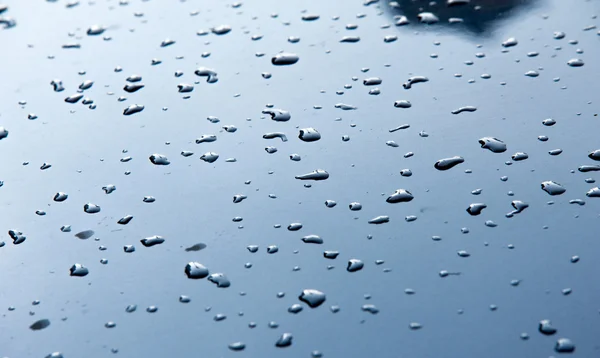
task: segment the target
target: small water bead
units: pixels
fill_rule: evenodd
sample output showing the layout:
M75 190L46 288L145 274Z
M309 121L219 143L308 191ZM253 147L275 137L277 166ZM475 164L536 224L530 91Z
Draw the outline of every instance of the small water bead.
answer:
M89 274L89 270L85 267L82 265L77 263L73 265L72 265L70 269L70 276L83 277Z
M268 114L270 115L272 120L280 122L289 121L291 117L290 113L287 111L282 109L272 108L267 108L262 110L263 115L264 114Z
M343 135L341 139L342 139L343 142L348 142L350 139L351 138L347 135Z
M541 183L541 189L545 191L550 195L554 196L555 195L560 195L567 191L566 190L562 185L553 181L545 181Z
M569 339L565 338L561 338L557 340L557 341L554 348L556 352L561 353L571 353L575 351L575 346L573 342Z
M287 347L291 346L292 344L293 337L291 333L283 333L277 341L276 340L275 346L280 348Z
M203 265L197 262L189 262L185 267L185 272L188 278L193 279L201 279L206 278L209 274L209 270Z
M553 33L553 38L558 40L562 39L567 35L563 32L561 31L557 31Z
M126 115L132 115L140 112L144 110L145 107L143 105L133 104L128 107L124 109L123 114Z
M368 77L370 78L366 78L363 80L363 84L366 86L370 86L379 85L382 83L382 79L378 77Z
M350 259L348 262L347 267L347 271L350 272L355 272L360 270L364 267L364 263L361 260L357 259Z
M279 250L279 248L275 245L271 245L267 247L267 253L269 254L273 254L278 252Z
M167 157L161 154L154 153L156 154L152 154L149 158L150 162L155 165L168 165L171 163L170 162Z
M502 141L496 138L492 137L486 137L479 139L479 142L481 146L481 147L489 150L495 153L500 153L505 152L507 148L506 144Z
M463 158L459 156L455 156L455 157L446 158L438 160L434 165L435 168L441 171L449 170L455 166L464 162L464 158Z
M378 216L374 218L373 218L368 221L369 224L381 224L389 222L390 220L389 216Z
M420 323L416 322L412 322L410 323L409 324L409 329L414 330L418 330L422 328L422 325Z
M148 306L146 309L147 312L150 313L154 313L158 311L158 307L156 306Z
M518 40L516 38L512 37L510 38L509 38L502 43L502 46L506 48L515 46L518 44Z
M389 43L394 42L399 38L395 35L385 35L383 39L384 43Z
M352 211L358 211L362 209L362 204L361 204L357 202L351 202L349 205L349 209Z
M342 103L338 103L333 106L336 108L338 108L344 110L355 110L359 108L353 105Z
M584 65L584 61L580 59L574 58L575 59L570 59L567 63L569 66L574 67L580 67Z
M211 163L215 162L219 157L219 155L217 153L213 152L209 152L205 153L199 158L205 162L210 163Z
M597 187L590 189L586 194L586 196L592 198L596 198L600 197L600 188L598 187Z
M406 222L412 222L417 220L417 216L413 215L408 215L410 216L406 216L405 219Z
M272 57L271 62L274 65L278 66L291 65L297 63L299 60L299 56L293 53L287 53L283 52L283 53L276 54L276 55Z
M326 294L316 289L304 289L298 298L301 301L305 303L312 308L316 308L323 304L326 300Z
M96 205L92 203L86 203L83 208L85 213L94 214L100 212L101 209L100 206Z
M514 154L513 154L511 158L515 161L520 161L528 159L528 154L523 152L518 152Z
M68 194L63 192L57 192L53 198L53 200L56 202L61 202L65 201L68 197Z
M415 155L414 154L413 152L408 152L404 154L404 158L409 158Z
M411 86L418 83L422 83L430 81L429 80L427 77L423 76L413 76L408 79L406 83L403 83L404 90L405 89L409 89L413 87Z
M534 78L539 76L539 73L537 71L531 70L529 71L527 71L524 75L528 77L534 77Z
M325 180L329 178L329 173L326 171L321 169L317 169L312 172L295 176L295 179L302 180L313 180L317 181L321 180Z
M398 100L394 102L394 107L399 108L408 108L412 107L412 105L410 101L406 100Z
M241 351L245 349L246 347L246 345L242 342L235 342L228 345L228 348L233 351Z
M302 238L302 240L304 243L317 244L323 244L324 241L323 240L320 236L316 235L307 235Z
M547 319L544 319L539 322L538 328L539 332L545 335L552 335L556 333L557 329L553 327L551 321Z
M438 22L439 22L439 18L432 13L430 12L422 12L418 14L417 17L421 23L428 24L434 24Z
M318 140L321 139L321 134L316 129L312 128L303 128L305 129L300 129L299 132L298 138L305 142L313 142Z
M361 309L362 311L367 312L372 314L376 314L379 313L379 310L375 305L371 304L366 304L361 307Z
M326 200L325 202L325 206L329 208L332 208L336 206L337 204L337 202L333 200Z
M343 36L339 42L342 43L355 43L360 41L360 37L358 36Z
M477 109L477 107L473 106L464 106L451 111L452 114L459 114L463 112L475 112Z
M391 203L411 202L415 197L408 191L404 189L397 189L396 191L389 196L386 200L386 202Z
M164 243L164 241L165 241L163 237L156 235L154 236L145 238L140 240L143 246L148 247L150 247Z

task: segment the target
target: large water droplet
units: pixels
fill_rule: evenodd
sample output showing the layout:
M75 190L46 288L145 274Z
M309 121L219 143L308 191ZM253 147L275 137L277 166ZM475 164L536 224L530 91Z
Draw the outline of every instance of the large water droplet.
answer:
M459 164L463 163L465 159L459 156L455 156L455 157L446 158L438 160L434 165L435 168L441 171L448 170Z
M73 265L72 265L70 269L70 276L83 277L89 274L89 270L85 267L82 265L77 263Z
M190 262L186 265L185 270L185 272L188 278L193 279L202 279L208 276L209 275L209 271L206 267L201 264L197 262Z
M306 303L309 307L314 308L318 307L326 301L326 295L322 292L318 290L314 289L304 289L299 297L302 302Z
M271 63L278 66L285 65L291 65L297 63L299 59L298 55L297 55L293 53L280 53L271 58Z
M567 191L566 190L562 185L553 181L545 181L541 183L541 188L548 193L548 194L553 196L562 194Z

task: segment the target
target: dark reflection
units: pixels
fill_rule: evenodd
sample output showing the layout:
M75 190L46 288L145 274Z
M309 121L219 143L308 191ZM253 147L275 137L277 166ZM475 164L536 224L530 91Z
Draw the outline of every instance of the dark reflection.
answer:
M514 16L517 12L531 8L539 0L442 0L438 1L422 0L398 0L396 1L384 1L384 7L394 16L395 24L399 26L426 26L430 25L450 27L462 30L475 35L482 35L494 27L500 21Z

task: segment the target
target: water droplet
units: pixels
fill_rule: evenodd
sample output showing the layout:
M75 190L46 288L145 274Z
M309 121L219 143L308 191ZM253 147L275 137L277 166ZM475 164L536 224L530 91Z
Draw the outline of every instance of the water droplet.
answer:
M341 40L339 41L342 43L355 43L360 41L360 37L358 36L354 36L355 35L351 36L343 36Z
M242 342L235 342L228 345L228 348L233 351L241 351L245 349L246 345Z
M61 354L63 353L58 352L54 352L50 354L45 357L46 358L63 358L65 357Z
M139 112L143 111L145 107L143 105L133 104L128 107L124 109L123 114L126 115L132 115Z
M482 203L472 203L474 204L470 204L466 211L471 215L474 216L480 215L483 209L487 208L487 205Z
M293 337L291 333L283 333L280 337L275 344L275 346L280 348L287 347L291 346Z
M557 31L553 33L553 38L558 40L562 39L567 35L563 32L561 31Z
M151 247L160 244L164 243L164 241L165 241L163 237L155 235L155 236L145 238L140 240L141 243L146 247Z
M512 37L510 38L509 38L502 43L502 46L506 48L516 46L518 43L517 39L513 37Z
M320 236L316 235L307 235L302 238L302 241L306 243L315 244L323 244L323 240Z
M477 107L471 106L465 106L461 107L450 112L453 114L459 114L463 112L475 112L477 109Z
M155 153L150 156L149 159L153 164L158 165L169 165L170 163L167 157L163 155Z
M301 18L302 18L303 21L314 21L320 18L321 17L317 14L303 14Z
M65 98L65 102L73 104L78 102L84 95L80 93L77 93Z
M599 187L595 187L595 188L590 189L586 194L587 197L600 197L600 189Z
M559 195L563 194L566 190L562 185L553 181L545 181L541 183L541 188L545 191L550 195L554 196L555 195Z
M349 272L355 272L360 270L364 267L364 263L361 260L357 259L351 259L348 261L347 270Z
M318 290L314 289L306 289L302 291L300 297L299 295L299 300L307 304L309 307L314 308L318 307L326 301L326 295L322 292Z
M297 55L293 53L279 53L272 57L271 62L274 65L278 66L287 65L291 65L297 63L299 59L298 55Z
M72 265L70 269L70 276L83 277L87 275L88 275L89 271L87 268L80 264L76 263L77 264Z
M266 108L262 110L263 115L264 114L268 114L270 115L272 120L277 121L286 121L290 120L291 116L289 112L282 109L272 108Z
M212 69L204 67L200 67L196 69L194 73L198 76L201 77L207 77L206 83L214 83L218 81L218 76L216 71Z
M518 152L514 154L513 154L511 158L515 161L520 161L528 159L528 154L523 152Z
M280 138L282 142L287 142L287 138L285 134L281 132L271 132L263 135L264 140L265 139L269 139Z
M101 209L100 206L96 205L92 203L86 203L83 208L85 213L94 214L100 212Z
M349 209L352 211L358 211L362 209L362 204L361 204L357 202L351 202L349 205Z
M185 270L185 272L188 278L193 279L201 279L205 278L209 275L209 271L206 267L201 264L197 262L190 262L186 265Z
M296 179L303 180L313 180L317 181L321 180L325 180L329 178L329 173L326 171L321 169L317 169L312 172L295 176Z
M290 231L297 231L299 230L304 226L300 223L292 223L288 225L287 229Z
M361 308L362 311L367 312L372 314L376 314L379 313L379 310L375 305L371 304L364 304Z
M92 36L101 35L103 32L104 34L105 29L103 26L97 25L92 25L87 31L87 35Z
M455 166L464 162L464 158L463 158L459 156L455 156L455 157L446 158L438 160L434 165L435 168L441 171L449 170Z
M389 216L378 216L374 218L373 218L368 221L369 224L381 224L389 222L390 220Z
M208 280L213 283L217 285L217 287L222 288L226 288L230 286L230 282L228 278L222 273L215 273L208 276Z
M61 202L65 201L68 197L68 195L66 193L62 192L57 192L53 198L53 200L57 202Z
M337 202L333 200L326 200L325 203L326 207L331 208L335 207L337 204Z
M399 38L395 35L387 35L383 37L384 43L389 43L394 42Z
M539 75L540 74L536 71L532 70L525 72L525 76L530 77L538 77Z
M426 24L434 24L438 22L439 22L439 18L432 13L430 12L422 12L417 15L417 16L420 22Z
M408 79L406 83L403 84L404 89L408 89L412 88L412 85L417 83L421 83L428 82L429 80L427 77L423 76L413 76Z
M391 203L395 203L408 202L413 200L414 196L408 191L404 189L397 189L396 191L389 196L386 200L386 202Z
M555 351L559 353L571 353L575 351L575 346L571 340L567 338L562 338L558 339L555 345Z
M496 138L492 137L485 137L478 140L481 145L481 148L489 149L491 151L495 153L500 153L505 152L507 148L505 143L502 141Z
M406 100L398 100L394 102L394 107L399 108L408 108L412 107L412 105L410 101Z
M93 86L94 82L90 80L86 80L79 85L79 89L81 90L85 90L89 89Z
M275 245L271 245L267 247L267 253L270 254L274 254L278 252L279 250L279 248Z
M366 86L380 85L382 83L382 79L378 77L369 77L371 78L366 78L363 80L363 84Z
M568 60L567 64L572 67L580 67L584 65L584 61L580 59L575 58Z
M213 152L206 152L208 153L204 153L200 158L202 160L208 163L212 163L216 161L219 157L219 156L217 153Z
M557 329L553 327L551 321L546 319L539 321L539 325L538 328L539 332L545 335L552 335L556 333Z
M299 130L299 134L298 138L305 142L313 142L318 140L321 139L321 135L316 129L312 128L305 128Z

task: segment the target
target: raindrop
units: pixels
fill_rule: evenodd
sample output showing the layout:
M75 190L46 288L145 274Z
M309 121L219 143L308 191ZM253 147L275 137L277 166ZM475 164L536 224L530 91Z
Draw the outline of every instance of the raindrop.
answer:
M362 209L362 204L361 204L357 202L353 202L349 204L349 209L352 211L358 211Z
M219 156L217 153L213 152L206 152L208 153L204 153L200 158L202 160L206 162L211 163L215 162L219 157Z
M263 135L264 140L265 139L269 139L280 138L282 142L286 142L287 140L287 138L285 134L281 132L271 132Z
M371 77L363 80L363 84L366 86L380 85L382 83L382 79L378 77Z
M293 337L291 333L283 333L280 338L279 338L275 344L275 346L280 348L287 347L291 346Z
M546 319L539 321L539 325L538 328L539 332L545 335L552 335L556 333L557 329L553 327L551 321Z
M317 244L323 244L323 240L320 236L316 235L307 235L302 238L302 240L304 243Z
M163 155L154 153L149 158L149 159L153 164L158 165L169 165L170 163L167 157Z
M325 180L329 178L329 174L326 170L318 169L311 172L304 174L295 176L296 179L303 180L314 180L316 181L321 180Z
M206 83L214 83L218 81L217 72L216 72L212 69L204 67L200 67L194 72L197 76L202 77L207 77Z
M463 112L475 112L477 109L477 107L471 106L465 106L461 107L450 112L453 114L459 114Z
M65 102L73 104L78 102L82 97L83 99L83 94L79 93L77 93L65 98Z
M350 272L355 272L360 270L364 267L364 263L361 260L357 259L350 259L348 262L347 267L347 271Z
M193 279L202 279L208 276L209 275L209 271L206 267L201 264L197 262L190 262L186 265L185 270L185 272L188 278Z
M572 67L580 67L584 65L584 61L583 60L575 58L568 61L567 64Z
M553 181L545 181L541 183L541 188L548 193L548 194L553 196L563 194L566 190L562 185Z
M306 289L302 291L300 297L299 295L299 300L307 304L309 307L314 308L318 307L326 301L326 295L322 292L318 290L314 289Z
M87 268L80 264L76 263L77 264L72 265L70 269L70 276L83 277L87 275L88 275L89 271Z
M270 115L272 120L277 121L286 121L290 120L291 116L289 112L282 109L272 108L267 108L263 110L262 111L263 114L268 114Z
M515 161L520 161L528 159L528 154L523 152L518 152L512 155L512 159Z
M56 193L53 199L53 200L57 202L61 202L65 201L68 197L69 196L65 193L63 192L59 192L57 193Z
M575 351L575 346L571 340L566 338L562 338L558 339L555 345L555 351L559 353L571 353Z
M151 247L160 244L164 243L164 241L165 241L163 237L155 235L155 236L145 238L140 240L141 243L146 247Z
M379 310L375 305L371 304L364 304L361 308L362 311L367 312L372 314L376 314L379 313Z
M187 93L192 92L194 88L193 85L189 84L181 83L177 85L178 91L180 93Z
M217 285L217 287L222 288L226 288L230 286L230 282L228 278L222 273L215 273L208 276L208 280L213 283Z
M378 216L374 218L369 220L368 223L371 224L381 224L389 222L390 220L389 216Z
M505 152L507 148L505 143L502 141L496 138L492 137L485 137L478 140L481 145L481 148L489 149L491 151L495 153L500 153Z
M280 53L271 58L271 64L279 66L284 65L291 65L297 63L299 59L298 55L297 55L293 53Z
M412 105L410 101L406 100L398 100L394 102L394 107L399 108L408 108L412 107Z
M470 204L468 208L466 210L470 215L475 216L480 215L483 209L487 208L487 205L482 203L472 203L474 204Z
M439 20L437 16L430 12L422 12L417 15L417 16L420 22L426 24L434 24L438 22L439 22Z
M516 46L518 43L517 39L513 37L510 38L506 40L502 43L502 46L506 48Z
M412 85L418 83L428 82L429 80L427 77L423 76L413 76L408 79L406 83L402 84L405 89L409 89L412 88Z
M312 128L305 128L299 130L299 134L298 138L305 142L312 142L321 139L321 135L316 129Z
M143 111L145 107L143 105L133 104L128 107L124 109L123 114L126 115L130 115Z
M463 163L465 159L459 156L455 156L455 157L446 158L438 160L434 165L435 168L441 171L448 170L459 164Z
M233 351L241 351L245 349L246 345L242 342L235 342L228 345L228 348Z
M96 205L92 203L88 203L84 205L84 212L91 214L94 214L100 212L101 209L100 206Z
M221 25L211 28L211 32L214 34L218 35L222 35L226 34L230 32L232 28L228 25Z

